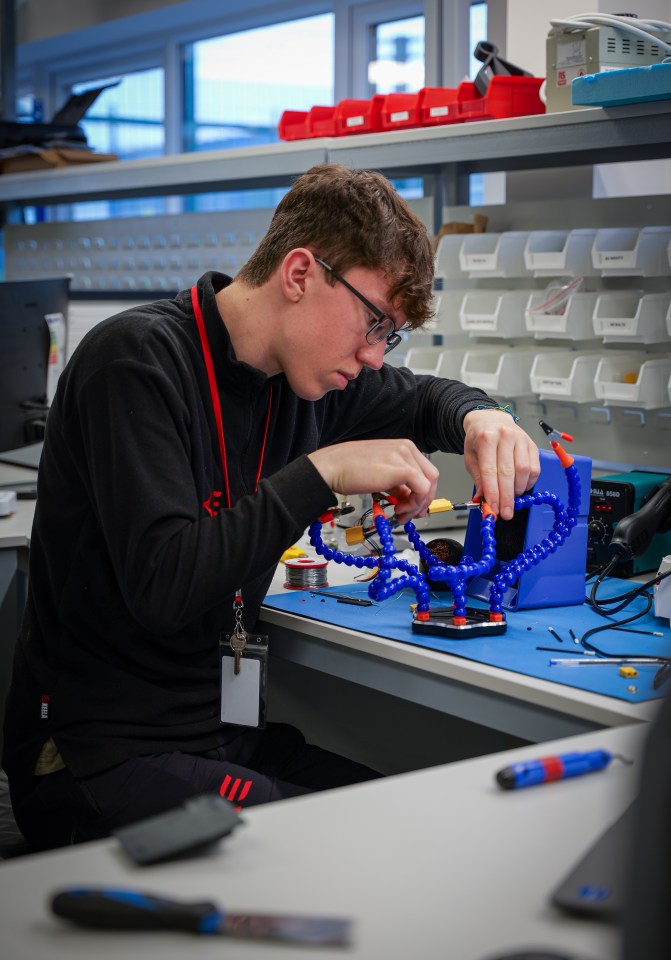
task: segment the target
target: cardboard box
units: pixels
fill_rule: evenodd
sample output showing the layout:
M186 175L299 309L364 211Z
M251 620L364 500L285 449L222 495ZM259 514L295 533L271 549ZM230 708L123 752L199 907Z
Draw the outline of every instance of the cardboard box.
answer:
M118 160L118 154L97 153L86 149L59 147L43 148L27 146L12 148L6 151L0 151L0 172L4 174L24 172L76 165L86 163Z

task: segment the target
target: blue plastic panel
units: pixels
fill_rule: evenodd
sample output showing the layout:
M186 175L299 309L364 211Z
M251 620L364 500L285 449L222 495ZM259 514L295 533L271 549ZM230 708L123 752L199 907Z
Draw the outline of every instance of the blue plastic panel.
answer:
M523 610L507 614L507 632L502 636L458 640L415 634L411 630L412 613L409 606L416 599L413 591L401 591L389 600L369 607L349 606L331 598L310 595L308 591L287 591L266 597L265 606L350 629L457 656L530 676L631 702L647 701L663 695L669 686L654 691L652 685L657 665L636 665L639 676L632 680L620 676L618 665L549 666L550 658L568 658L580 649L569 636L569 627L580 637L590 628L605 623L604 619L585 604L547 609ZM671 656L671 632L668 621L659 619L650 612L630 626L638 630L663 632L662 638L610 630L599 633L589 639L598 647L615 655L640 655ZM599 596L616 596L633 588L630 581L611 579L599 592ZM361 583L328 589L332 592L367 598L367 587ZM451 592L431 595L435 607L451 604ZM622 619L645 607L639 598L618 617ZM564 639L560 644L548 631L550 626ZM561 652L553 653L537 650L539 646L557 648ZM472 606L483 606L479 601L473 601Z
M578 77L572 82L572 102L577 105L590 106L611 106L669 99L671 98L671 63L660 63L655 65L635 67Z
M584 596L588 531L587 520L590 505L591 459L577 454L574 458L581 485L581 506L577 524L563 545L545 560L527 571L519 579L504 595L503 605L506 610L580 604ZM496 521L496 539L503 548L508 529L514 530L526 523L521 544L515 548L513 556L544 539L552 528L555 518L552 508L546 504L539 504L518 512L512 521ZM540 449L541 472L532 492L548 491L557 495L566 507L568 499L566 477L555 452ZM463 551L478 561L482 552L480 539L481 511L472 510L469 516ZM491 583L502 566L498 560L489 573L470 582L467 591L468 597L476 597L488 602ZM504 552L503 560L511 559Z

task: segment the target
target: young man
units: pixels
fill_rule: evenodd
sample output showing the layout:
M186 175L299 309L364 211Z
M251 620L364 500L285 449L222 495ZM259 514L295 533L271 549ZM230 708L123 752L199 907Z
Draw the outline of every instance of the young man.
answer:
M397 496L400 522L423 515L436 492L437 471L424 454L437 449L462 454L479 492L504 518L512 516L513 499L531 486L540 471L536 445L492 399L457 382L421 377L382 362L403 328L419 328L431 315L433 256L425 228L382 175L323 164L302 175L279 205L267 235L235 280L213 272L173 299L129 310L100 324L84 339L60 379L45 437L30 558L30 595L17 651L6 721L4 762L18 824L33 846L46 847L103 836L115 827L172 807L197 794L214 791L243 806L375 777L369 769L306 744L299 732L285 725L250 726L220 722L244 670L222 688L218 640L235 626L234 602L250 632L280 555L340 495L388 491Z

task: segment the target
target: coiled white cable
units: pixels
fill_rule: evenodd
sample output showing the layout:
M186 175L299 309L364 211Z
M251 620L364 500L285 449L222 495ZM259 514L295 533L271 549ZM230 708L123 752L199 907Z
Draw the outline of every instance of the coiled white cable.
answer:
M671 57L671 42L661 39L659 34L666 34L671 41L671 24L666 22L657 20L637 19L628 16L614 15L598 13L586 13L574 15L564 19L551 19L550 23L553 29L553 33L567 33L585 30L595 26L608 26L615 27L634 36L648 40L658 45L666 53L666 58Z

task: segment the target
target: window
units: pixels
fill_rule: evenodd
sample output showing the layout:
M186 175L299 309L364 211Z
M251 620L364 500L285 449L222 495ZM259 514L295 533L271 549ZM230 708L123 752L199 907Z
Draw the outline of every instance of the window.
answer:
M469 74L472 80L475 76L483 64L473 56L473 51L479 42L487 39L487 2L484 0L477 0L470 5L470 47L471 53Z
M425 43L424 32L424 16L417 16L400 20L377 24L373 30L373 55L368 67L368 80L371 87L371 93L416 92L424 86Z
M329 14L280 23L197 42L185 49L186 150L196 150L265 144L278 140L277 127L284 109L306 110L315 105L333 103L333 16Z
M307 110L316 105L331 105L334 98L333 15L328 14L289 21L196 42L186 47L184 52L185 150L194 151L259 145L278 141L278 122L285 109ZM203 210L275 206L285 191L281 188L195 196L187 205L190 210Z
M374 23L370 28L370 56L367 73L370 95L403 92L415 93L424 86L425 66L425 16L415 16L391 21ZM424 194L422 178L406 178L392 181L400 195L407 199L421 198Z
M26 94L21 96L17 97L16 106L16 120L20 122L44 122L44 116L43 105L41 100L32 94Z
M472 56L472 52L479 42L487 39L487 3L479 1L470 4L470 48L471 52L470 67L470 73L471 79L475 77L482 64ZM483 174L471 174L469 178L469 205L481 205L484 201L484 187L485 183Z
M109 85L98 97L81 123L91 147L100 152L114 152L124 159L161 156L164 151L164 124L163 69L156 68L127 74L122 77L112 77L75 84L72 89L74 93L81 93L96 87Z
M75 84L72 88L73 93L81 93L96 87L110 85L101 92L81 122L90 147L98 152L113 153L126 160L159 156L163 154L165 141L164 72L161 67L129 73L120 77L109 77ZM86 220L125 216L154 215L165 211L165 201L160 198L143 198L136 200L100 201L76 204L70 209L73 219Z

